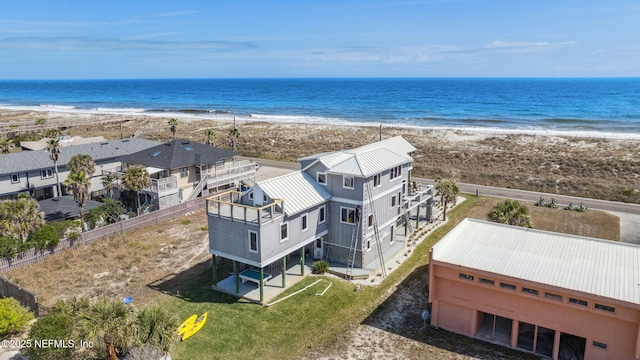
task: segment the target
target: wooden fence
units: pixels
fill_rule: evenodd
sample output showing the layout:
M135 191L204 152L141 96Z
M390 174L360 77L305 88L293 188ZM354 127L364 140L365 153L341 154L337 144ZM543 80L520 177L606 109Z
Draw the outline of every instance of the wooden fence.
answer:
M23 288L19 285L3 277L0 277L0 296L5 297L12 297L19 301L22 305L28 308L37 316L41 316L46 314L47 308L42 306L38 303L36 294L28 290Z
M60 252L65 249L81 245L85 246L106 236L122 233L175 218L192 212L204 209L206 205L206 197L200 197L180 204L139 216L82 233L76 240L62 239L56 247L48 249L42 250L31 249L18 255L14 258L9 260L5 258L0 259L0 272L6 272L24 267L39 262L52 255Z

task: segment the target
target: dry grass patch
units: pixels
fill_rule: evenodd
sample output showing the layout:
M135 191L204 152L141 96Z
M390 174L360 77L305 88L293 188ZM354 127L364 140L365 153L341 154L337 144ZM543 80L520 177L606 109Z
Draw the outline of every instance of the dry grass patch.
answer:
M159 279L184 270L208 258L207 233L199 229L206 226L206 216L203 210L188 216L179 217L166 222L123 234L105 238L90 245L66 250L39 263L7 273L6 276L38 295L39 301L46 305L51 305L58 299L76 296L87 296L93 298L98 296L117 297L132 296L138 305L153 302L161 293L148 287L149 284Z

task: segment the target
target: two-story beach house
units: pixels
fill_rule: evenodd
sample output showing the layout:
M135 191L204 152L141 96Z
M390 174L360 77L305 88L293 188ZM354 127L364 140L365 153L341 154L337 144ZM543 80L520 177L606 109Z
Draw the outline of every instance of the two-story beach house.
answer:
M228 191L209 198L207 203L210 249L215 265L217 257L233 260L236 279L249 279L248 275L239 272L243 266L251 274L256 274L260 288L268 277L264 272L265 267L281 260L286 263L285 257L293 253L300 253L302 263L307 256L328 261L333 271L346 277L366 277L378 270L384 274L384 261L393 257L405 247L405 235L411 232L404 227L409 225L407 214L412 210L423 208L425 218L430 218L433 193L431 185L410 194L410 182L413 146L400 136L353 149L319 154L299 159L301 170L283 176L260 182L245 192ZM214 270L214 287L218 280Z
M27 192L33 197L40 200L64 195L65 191L64 186L61 186L63 194L57 194L54 164L46 150L34 150L0 155L0 198L14 198L21 192ZM64 182L67 178L69 171L66 165L73 155L84 154L91 156L96 164L95 172L90 174L91 182L90 192L102 190L101 178L103 169L114 168L120 166L120 157L158 145L158 142L143 139L134 138L128 139L106 141L67 146L63 147L57 163L60 183Z
M122 162L122 170L134 165L144 166L150 175L152 180L151 186L143 191L146 198L146 203L161 208L165 208L197 197L201 194L207 194L230 188L237 188L242 181L254 182L256 170L256 164L248 160L236 160L236 152L209 146L189 140L181 139L176 139L120 158Z

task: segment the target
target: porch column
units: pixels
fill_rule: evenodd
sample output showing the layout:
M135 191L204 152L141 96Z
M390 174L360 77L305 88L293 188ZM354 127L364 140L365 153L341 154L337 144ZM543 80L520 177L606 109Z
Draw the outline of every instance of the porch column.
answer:
M559 352L560 342L561 331L557 330L555 330L554 336L554 340L552 354L552 359L557 360L559 356ZM636 352L636 356L637 358L637 354Z
M213 286L217 286L218 281L217 278L217 259L215 254L212 254L212 270L213 282Z
M517 346L518 335L519 321L514 319L513 321L512 319L512 332L510 342L510 346L515 349Z
M238 269L238 265L237 261L233 260L233 270L235 281L235 290L236 294L239 294L240 286L240 281Z
M418 204L417 208L416 223L416 227L414 228L418 229L419 227L420 211L420 207Z
M286 254L282 259L282 287L285 288L286 286Z
M304 276L304 270L305 260L305 256L304 247L302 247L300 252L301 260L301 276Z
M260 297L260 303L263 303L264 295L264 288L263 290L264 283L263 279L264 271L262 267L260 268L259 277L260 275L259 279Z

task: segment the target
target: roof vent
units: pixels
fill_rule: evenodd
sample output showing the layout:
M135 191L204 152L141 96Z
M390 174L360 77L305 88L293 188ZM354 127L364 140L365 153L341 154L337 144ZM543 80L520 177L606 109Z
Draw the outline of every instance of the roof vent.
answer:
M182 145L186 145L190 144L190 142L182 142Z
M99 144L101 145L107 145L110 143L106 142L102 142L102 143Z
M131 140L127 139L123 139L122 142L128 142Z

